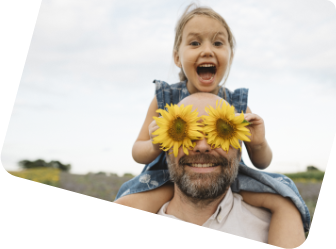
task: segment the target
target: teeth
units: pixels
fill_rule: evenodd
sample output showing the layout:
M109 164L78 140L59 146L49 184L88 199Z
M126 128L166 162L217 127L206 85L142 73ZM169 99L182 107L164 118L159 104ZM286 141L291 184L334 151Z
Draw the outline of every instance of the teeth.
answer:
M213 64L201 64L203 65L199 65L199 67L215 67L215 65Z
M215 165L211 163L212 164L207 163L209 164L191 164L192 167L212 167Z

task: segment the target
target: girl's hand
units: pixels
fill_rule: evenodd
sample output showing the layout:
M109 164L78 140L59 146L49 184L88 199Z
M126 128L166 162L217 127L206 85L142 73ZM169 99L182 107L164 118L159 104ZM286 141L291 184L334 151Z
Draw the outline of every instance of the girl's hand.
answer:
M251 123L245 128L248 128L251 134L250 138L250 142L245 141L244 143L251 161L254 166L260 169L264 169L268 167L272 160L272 152L266 140L265 135L265 128L264 121L261 117L256 114L252 113L251 108L247 107L244 117L246 121Z
M153 144L153 138L157 136L158 135L152 135L152 133L156 131L159 127L154 119L149 125L148 130L149 128L149 133L150 139L152 143L153 150L156 151L161 151L160 146L160 144Z
M262 118L256 114L252 113L246 113L245 115L244 113L245 120L251 123L250 125L246 126L250 131L251 134L250 139L249 145L256 146L261 145L266 141L265 136L265 127L264 122Z

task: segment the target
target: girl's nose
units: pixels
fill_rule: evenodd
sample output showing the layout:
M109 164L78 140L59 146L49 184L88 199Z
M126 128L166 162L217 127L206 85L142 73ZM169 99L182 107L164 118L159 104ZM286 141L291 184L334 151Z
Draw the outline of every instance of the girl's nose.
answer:
M207 153L211 151L211 146L208 144L206 139L204 138L201 140L197 140L196 143L195 147L193 148L193 152L200 153Z
M201 53L201 57L213 57L214 55L214 53L212 49L212 44L210 43L204 43L203 45L203 49Z

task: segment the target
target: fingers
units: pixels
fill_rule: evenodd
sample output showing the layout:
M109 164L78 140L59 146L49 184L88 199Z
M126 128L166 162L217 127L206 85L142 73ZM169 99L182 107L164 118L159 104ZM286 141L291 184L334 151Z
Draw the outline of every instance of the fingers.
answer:
M155 120L153 120L149 125L149 129L151 129L156 126L158 127L158 126Z
M244 115L244 119L250 123L250 125L255 124L263 123L263 119L258 115L253 113L245 113ZM239 113L235 113L235 117L236 116L242 115Z
M248 114L244 114L245 120L249 122L251 124L262 124L264 122L262 118L259 115L251 113L246 113Z
M156 131L158 128L159 130L159 127L154 119L149 125L148 129L149 131L149 135L151 139L157 135L152 135L152 133Z

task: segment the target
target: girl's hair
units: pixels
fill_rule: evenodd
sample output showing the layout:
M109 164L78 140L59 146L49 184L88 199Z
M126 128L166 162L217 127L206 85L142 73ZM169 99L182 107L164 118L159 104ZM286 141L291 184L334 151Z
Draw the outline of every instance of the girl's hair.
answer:
M178 52L182 39L182 33L185 26L188 21L192 18L198 15L204 15L215 19L222 23L225 28L227 31L228 35L228 39L231 50L231 56L230 60L229 69L226 75L226 77L223 84L224 85L229 74L232 60L234 56L235 44L236 44L235 39L228 25L222 16L209 7L201 7L197 6L194 2L186 7L186 9L178 21L176 26L175 29L175 39L174 43L173 52ZM179 74L180 81L184 81L187 80L186 76L182 68Z

